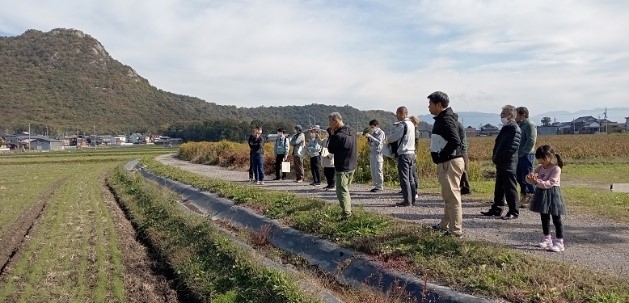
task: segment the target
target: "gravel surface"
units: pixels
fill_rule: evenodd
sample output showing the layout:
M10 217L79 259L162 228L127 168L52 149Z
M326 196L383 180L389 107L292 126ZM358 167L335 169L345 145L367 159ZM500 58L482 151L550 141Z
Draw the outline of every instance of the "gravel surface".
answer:
M499 243L518 250L555 260L559 260L624 277L629 277L629 225L612 221L592 215L571 213L564 217L565 251L561 253L551 253L535 246L542 238L539 214L522 209L518 220L504 221L498 218L488 218L479 214L489 208L490 203L475 202L463 197L464 238ZM431 225L439 223L443 210L443 202L440 195L421 193L421 187L417 207L391 207L402 200L399 190L390 188L378 193L368 192L373 187L363 184L352 184L351 189L352 203L354 207L362 207L366 210L381 214L389 215L397 219ZM211 177L247 184L249 175L246 171L232 170L216 166L196 164L174 158L173 155L164 155L157 158L161 163L181 168L188 171ZM266 181L264 185L257 185L266 189L288 191L303 195L314 195L333 203L338 203L334 192L326 191L319 187L309 186L309 182L295 183L291 180L284 181ZM554 234L554 228L551 224L551 233Z

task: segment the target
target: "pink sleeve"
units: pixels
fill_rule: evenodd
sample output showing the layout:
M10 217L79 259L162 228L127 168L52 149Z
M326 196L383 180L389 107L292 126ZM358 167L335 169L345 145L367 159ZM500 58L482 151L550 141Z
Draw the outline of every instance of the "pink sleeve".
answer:
M549 173L548 177L543 180L539 180L538 184L536 185L538 188L547 189L551 188L555 186L560 186L560 184L561 168L555 165L549 172Z

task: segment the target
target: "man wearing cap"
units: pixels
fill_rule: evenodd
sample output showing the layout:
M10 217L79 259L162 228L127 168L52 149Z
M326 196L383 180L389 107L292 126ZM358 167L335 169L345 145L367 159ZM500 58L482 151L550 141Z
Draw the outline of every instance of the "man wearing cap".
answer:
M370 163L371 175L374 187L370 192L377 192L383 190L383 162L384 162L382 150L385 139L385 135L384 131L380 129L378 121L374 119L369 122L369 125L371 132L367 132L364 134L367 138L370 151L370 156L369 161Z
M302 151L305 147L305 136L302 132L302 128L301 125L296 125L294 129L294 134L290 142L293 147L293 151L294 163L296 178L295 183L302 183L304 178L303 155Z

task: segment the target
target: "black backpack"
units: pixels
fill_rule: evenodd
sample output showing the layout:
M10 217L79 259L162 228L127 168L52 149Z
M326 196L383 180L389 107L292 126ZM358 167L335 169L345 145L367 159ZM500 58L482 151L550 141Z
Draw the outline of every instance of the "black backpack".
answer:
M393 157L396 158L398 157L397 152L397 150L401 141L403 140L407 133L408 129L408 127L405 121L400 122L404 124L404 133L402 137L401 137L399 141L388 143L390 147Z

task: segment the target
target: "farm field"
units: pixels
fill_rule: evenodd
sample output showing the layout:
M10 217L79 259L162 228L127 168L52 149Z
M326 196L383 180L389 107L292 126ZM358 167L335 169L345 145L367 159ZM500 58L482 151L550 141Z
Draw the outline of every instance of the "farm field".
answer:
M104 178L109 171L139 154L163 153L163 150L114 150L110 151L67 153L1 155L0 160L0 237L3 245L0 249L0 302L129 302L145 296L150 303L152 298L175 298L176 294L163 282L151 277L149 263L143 264L145 271L130 272L128 267L142 249L129 234L130 225L126 226L126 235L120 222L124 217L112 197L104 188ZM138 280L155 289L144 293L140 291Z

